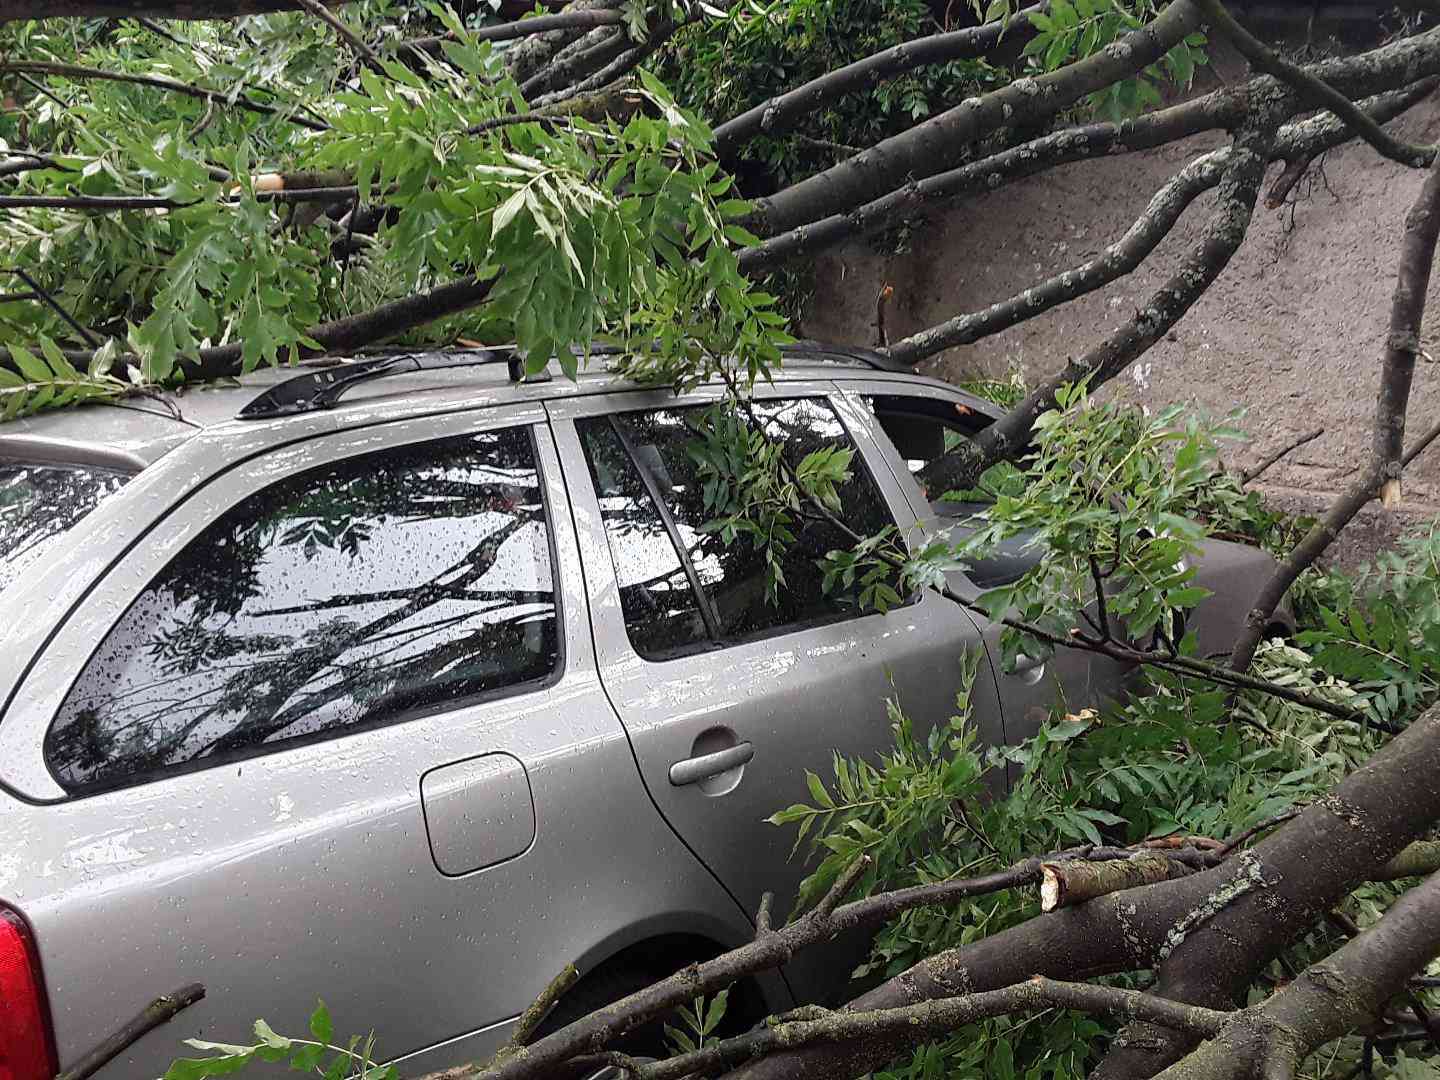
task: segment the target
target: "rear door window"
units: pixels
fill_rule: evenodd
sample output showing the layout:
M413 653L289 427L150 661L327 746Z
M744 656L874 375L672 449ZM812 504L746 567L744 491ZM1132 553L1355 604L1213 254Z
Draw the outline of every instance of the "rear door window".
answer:
M868 613L848 595L825 591L819 561L831 550L850 546L844 532L824 520L800 519L780 565L785 580L776 597L767 597L765 551L742 535L729 542L705 526L715 515L705 507L702 476L692 452L698 438L695 431L703 406L599 416L579 421L580 434L590 462L621 587L621 598L632 643L643 656L738 642ZM808 453L829 445L855 446L831 404L820 398L755 401L753 410L769 435L785 444L789 461L798 462ZM850 481L840 489L841 517L849 527L866 536L894 523L888 507L857 451Z
M72 528L109 496L119 491L129 478L127 474L111 469L82 465L32 463L0 458L0 593L20 578L25 568L34 564L49 544Z
M62 786L78 793L263 752L293 740L331 737L545 679L557 668L557 616L548 524L529 430L513 428L367 454L289 477L248 498L212 523L145 589L113 629L70 691L46 740L46 761Z

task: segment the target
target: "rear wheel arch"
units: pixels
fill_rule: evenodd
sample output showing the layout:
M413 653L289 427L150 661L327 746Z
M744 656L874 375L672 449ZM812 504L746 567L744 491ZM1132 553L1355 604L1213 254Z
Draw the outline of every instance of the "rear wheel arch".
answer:
M705 935L682 932L669 932L650 935L580 965L582 974L576 985L564 995L541 1027L543 1034L555 1030L592 1010L671 975L692 963L701 963L726 952L728 947ZM743 1031L757 1024L773 1011L783 1006L779 1001L770 1001L757 978L745 977L731 987L726 1014L726 1027Z

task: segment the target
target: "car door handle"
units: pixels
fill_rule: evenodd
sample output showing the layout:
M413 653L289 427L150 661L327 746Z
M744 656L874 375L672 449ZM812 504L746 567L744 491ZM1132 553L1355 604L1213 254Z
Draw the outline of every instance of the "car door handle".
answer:
M674 786L686 786L742 766L752 760L755 754L754 745L748 741L719 751L686 759L672 764L669 771L669 781Z

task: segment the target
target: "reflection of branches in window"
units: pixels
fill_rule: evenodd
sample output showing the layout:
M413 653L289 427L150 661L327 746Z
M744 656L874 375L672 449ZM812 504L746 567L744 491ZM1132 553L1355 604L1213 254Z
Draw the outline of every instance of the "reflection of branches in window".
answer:
M47 739L47 755L59 774L79 783L113 781L147 770L372 720L402 707L463 697L501 684L535 678L550 670L557 650L553 590L483 586L510 540L538 527L539 546L519 559L538 567L549 584L545 520L528 436L514 431L464 440L467 453L483 439L493 462L435 461L436 443L425 446L421 462L414 453L353 459L342 467L313 471L267 489L208 528L130 610L87 670ZM296 563L270 561L273 546L332 547L352 559L369 554L355 573L390 578L412 558L435 559L429 533L396 534L398 525L464 520L434 535L444 545L461 536L472 541L467 551L417 586L331 593L309 600L295 594L322 580L316 572L289 582ZM275 598L266 608L249 602L264 591ZM262 619L283 620L277 627L254 629Z
M395 610L372 621L309 655L296 656L283 672L279 672L271 687L250 710L246 720L230 729L213 744L216 753L265 741L289 723L280 723L278 714L286 701L313 678L317 672L344 653L403 623L436 602L445 599L446 593L455 588L465 588L484 577L493 567L505 542L529 522L521 517L488 536L462 559L444 572L440 577L459 572L458 578L447 582L438 578L414 591L410 600Z
M0 591L16 580L23 567L38 555L44 544L72 527L108 496L119 490L129 478L123 474L109 470L84 467L0 463Z

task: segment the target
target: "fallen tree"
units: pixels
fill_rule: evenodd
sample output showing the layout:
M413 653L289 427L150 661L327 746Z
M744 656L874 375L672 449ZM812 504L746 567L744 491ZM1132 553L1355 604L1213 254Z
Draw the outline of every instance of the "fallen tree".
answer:
M475 28L454 18L411 36L351 21L347 7L306 3L290 28L328 58L318 75L297 62L224 89L210 72L276 45L266 28L208 26L189 40L160 24L142 29L175 67L137 72L103 30L80 56L10 56L0 66L25 92L25 132L1 167L6 253L26 290L0 299L13 359L0 372L8 414L234 374L259 365L394 341L515 340L533 370L556 358L572 372L596 336L619 340L628 372L656 382L724 379L743 413L746 383L776 361L782 315L757 282L763 272L1049 168L1225 129L1230 145L1187 163L1105 253L999 303L890 344L881 354L904 366L1016 325L1134 271L1202 195L1213 192L1202 239L1143 308L948 457L933 481L963 488L1034 445L1038 418L1069 406L1077 383L1096 389L1143 355L1205 294L1243 243L1270 164L1294 165L1357 136L1404 167L1432 167L1435 148L1402 144L1382 126L1433 91L1440 74L1440 30L1411 33L1364 54L1298 67L1256 43L1212 0L1091 14L1092 40L1068 3L891 48L727 119L686 113L642 65L710 14L681 5L643 12L582 0L551 16ZM1257 829L1206 845L1133 851L1094 846L1037 854L1001 871L845 900L869 867L858 858L805 915L781 928L759 911L755 942L669 978L537 1040L525 1029L496 1061L471 1072L511 1080L609 1064L651 1079L728 1069L743 1077L846 1077L874 1071L909 1047L978 1019L1061 1006L1127 1021L1099 1069L1107 1077L1288 1077L1313 1049L1374 1021L1440 948L1436 878L1409 891L1377 922L1253 1006L1239 1004L1261 971L1364 882L1440 870L1424 840L1440 820L1440 713L1431 708L1358 769L1251 847ZM1434 435L1404 447L1409 390L1440 211L1440 183L1432 171L1409 223L1381 376L1372 459L1353 488L1296 548L1261 595L1227 663L1195 659L1164 634L1159 605L1149 649L1104 601L1114 576L1091 563L1099 609L1083 631L1078 611L1044 612L1072 631L1013 614L1001 619L1027 643L1091 651L1235 693L1253 691L1373 728L1373 715L1252 674L1257 645L1280 599L1363 505L1398 498L1400 470ZM851 928L877 927L907 913L1003 890L1040 889L1048 909L1004 931L933 954L837 1011L796 1015L659 1063L638 1063L612 1047L629 1030ZM792 131L810 111L882 78L999 49L1015 35L1024 39L1034 67L762 199L736 200L727 174L749 139ZM1140 98L1163 62L1184 83L1204 26L1229 37L1261 72L1241 84L1146 115L1058 128L1054 118L1097 96ZM923 557L898 543L865 549L875 569L991 615L983 605L945 590ZM194 6L74 2L44 14L184 19ZM774 465L807 514L830 512L783 459ZM1156 978L1144 991L1082 981L1143 970ZM96 141L97 123L134 118L137 132ZM206 8L211 19L258 12L244 4ZM36 14L12 0L0 22ZM139 94L160 119L141 124ZM738 494L748 512L779 512Z

